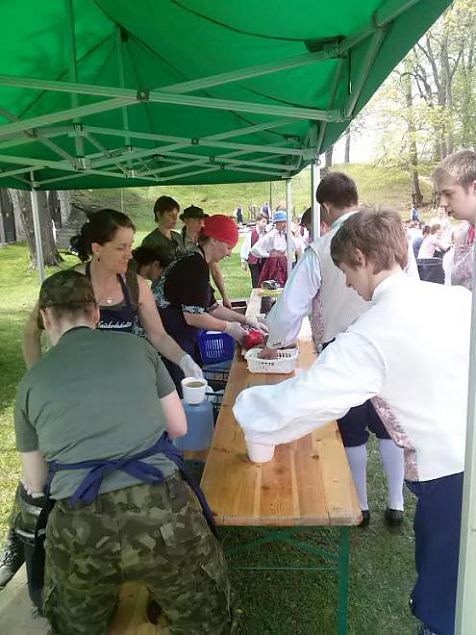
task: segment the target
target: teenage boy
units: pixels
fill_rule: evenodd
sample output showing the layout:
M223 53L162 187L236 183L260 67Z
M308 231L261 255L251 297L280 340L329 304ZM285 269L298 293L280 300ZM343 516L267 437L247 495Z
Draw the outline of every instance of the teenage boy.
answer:
M313 337L316 349L325 348L338 334L342 332L370 306L352 290L347 288L343 274L333 263L330 253L331 240L345 220L357 212L358 194L355 182L344 173L333 172L322 179L316 191L316 198L321 207L321 221L325 221L331 229L324 235L314 239L295 267L281 296L267 318L269 336L262 357L274 358L278 348L292 344L296 339L304 317L310 314ZM377 437L380 456L387 479L388 502L384 517L388 525L397 526L403 522L403 452L390 438L372 404L368 402L350 410L338 423L346 453L356 488L363 518L362 526L368 526L370 515L367 494L367 442L371 431ZM415 262L412 255L413 274L418 276Z
M451 215L458 220L464 220L468 222L468 226L455 237L453 266L451 276L451 283L455 285L462 285L469 289L473 289L473 262L476 210L476 152L469 150L461 150L450 155L436 168L433 174L433 180L439 199L440 207L444 208L448 215Z
M391 436L405 451L405 476L408 486L418 499L414 524L417 578L412 594L412 611L423 623L423 632L450 635L454 633L466 424L466 414L471 308L471 292L461 287L450 287L419 281L404 274L402 268L406 260L408 245L403 225L397 212L364 210L347 218L331 242L332 259L345 275L347 285L355 290L364 300L373 302L371 307L329 345L309 370L277 385L251 388L240 394L232 411L250 441L272 444L284 443L297 439L343 415L352 407L371 399ZM452 338L440 338L451 325Z

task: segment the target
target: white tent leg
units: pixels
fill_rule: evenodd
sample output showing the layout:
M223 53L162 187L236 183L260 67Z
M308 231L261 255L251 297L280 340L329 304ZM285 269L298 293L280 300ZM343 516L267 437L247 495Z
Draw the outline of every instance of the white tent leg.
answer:
M311 195L312 217L312 241L321 236L320 235L320 206L317 202L316 197L316 190L320 180L320 168L317 160L313 160L311 164Z
M45 278L44 258L43 253L41 235L41 231L39 214L38 195L37 190L32 189L30 193L31 197L32 208L34 228L36 251L37 266L38 268L40 283L42 283ZM33 175L32 180L33 182Z
M286 179L286 198L287 220L287 263L288 279L290 275L292 270L292 233L291 229L292 213L292 194L291 179Z
M473 265L473 285L469 371L468 386L468 402L465 463L461 536L459 563L458 590L456 612L456 635L463 635L474 632L474 625L476 621L476 556L476 438L475 430L476 420L475 404L476 400L476 294L475 290L476 276L476 258Z

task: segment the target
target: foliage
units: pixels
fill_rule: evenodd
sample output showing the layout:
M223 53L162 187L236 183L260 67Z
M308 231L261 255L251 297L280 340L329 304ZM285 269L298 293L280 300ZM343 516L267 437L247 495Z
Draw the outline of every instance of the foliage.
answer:
M388 78L369 105L368 110L376 124L380 139L379 160L390 161L407 169L410 162L412 134L410 117L413 121L419 158L435 163L448 154L461 147L476 146L476 124L473 111L476 94L476 6L473 0L456 0L451 6L409 53L407 57ZM408 72L411 77L412 103L410 112L403 79Z

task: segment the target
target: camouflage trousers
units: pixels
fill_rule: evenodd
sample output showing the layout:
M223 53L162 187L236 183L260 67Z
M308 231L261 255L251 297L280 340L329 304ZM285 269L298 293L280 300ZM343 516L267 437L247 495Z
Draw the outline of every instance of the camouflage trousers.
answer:
M45 548L46 555L43 609L55 635L106 635L114 616L120 587L123 582L137 581L146 585L153 599L158 602L166 618L171 634L223 634L232 632L229 579L221 546L209 529L197 499L180 475L176 473L157 486L139 485L100 495L91 505L71 508L67 501L58 501L48 519Z

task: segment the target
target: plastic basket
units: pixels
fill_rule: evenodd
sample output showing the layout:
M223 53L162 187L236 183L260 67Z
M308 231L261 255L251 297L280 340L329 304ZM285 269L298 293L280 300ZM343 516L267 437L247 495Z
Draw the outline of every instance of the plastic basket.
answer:
M298 349L296 348L280 350L277 353L278 355L276 359L260 359L258 356L262 349L260 348L249 349L244 358L247 360L248 370L252 373L262 373L285 374L292 373L295 369L298 356Z
M214 423L216 423L220 410L224 394L224 390L222 389L215 392L210 391L206 393L205 397L212 405L213 409L213 413Z
M232 360L226 360L228 361L211 365L207 365L202 368L204 379L206 379L211 388L215 391L225 389L228 379L231 366Z
M225 333L214 331L204 331L200 333L198 340L200 352L204 365L218 363L232 359L234 355L234 339Z

